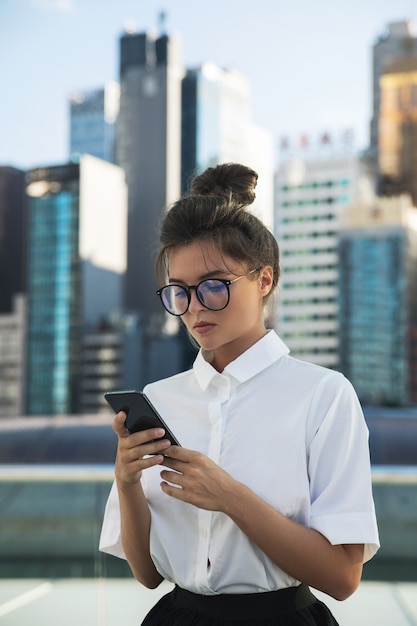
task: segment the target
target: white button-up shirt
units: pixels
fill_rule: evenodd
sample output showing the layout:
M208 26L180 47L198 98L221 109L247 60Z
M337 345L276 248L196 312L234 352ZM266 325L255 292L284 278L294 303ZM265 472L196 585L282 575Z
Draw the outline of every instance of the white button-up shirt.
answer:
M288 349L273 330L219 373L205 360L201 350L191 370L148 385L145 392L184 447L203 452L237 480L243 483L288 518L320 532L333 544L365 543L364 561L370 559L379 547L378 535L372 493L367 427L356 395L350 383L340 373L290 357ZM164 578L190 591L203 594L264 592L295 585L297 581L279 568L223 513L204 510L170 497L161 490L160 465L143 471L142 482L151 513L150 551L157 569ZM113 485L106 507L99 549L125 559L120 540L120 518L117 488Z

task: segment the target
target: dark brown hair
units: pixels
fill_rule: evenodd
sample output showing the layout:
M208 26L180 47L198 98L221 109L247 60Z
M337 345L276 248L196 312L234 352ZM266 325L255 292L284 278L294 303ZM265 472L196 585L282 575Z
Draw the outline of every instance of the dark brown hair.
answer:
M190 192L173 204L163 218L160 230L160 247L156 261L156 277L161 284L166 280L169 252L175 247L189 244L196 241L213 241L221 253L247 265L248 270L256 269L268 265L273 268L274 278L272 292L278 283L280 270L278 244L270 231L248 208L254 201L258 174L250 168L240 164L230 163L208 168L191 182Z

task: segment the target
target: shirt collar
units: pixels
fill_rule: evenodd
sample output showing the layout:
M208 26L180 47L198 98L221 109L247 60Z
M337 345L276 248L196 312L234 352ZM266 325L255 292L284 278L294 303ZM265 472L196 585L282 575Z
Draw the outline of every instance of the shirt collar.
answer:
M278 360L283 356L289 354L289 349L273 330L270 330L257 342L237 358L229 364L221 374L217 371L205 357L203 351L200 349L193 366L194 374L203 392L216 377L226 374L234 378L240 383L248 380Z

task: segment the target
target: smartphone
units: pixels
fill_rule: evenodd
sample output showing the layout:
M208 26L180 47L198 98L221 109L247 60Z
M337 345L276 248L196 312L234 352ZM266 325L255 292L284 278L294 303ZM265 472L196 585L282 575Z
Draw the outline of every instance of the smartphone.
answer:
M127 416L125 423L125 427L132 433L157 427L162 427L165 431L165 435L160 439L166 439L170 440L172 445L181 445L178 441L150 401L144 393L133 390L127 391L114 391L105 393L104 397L116 413L123 410Z

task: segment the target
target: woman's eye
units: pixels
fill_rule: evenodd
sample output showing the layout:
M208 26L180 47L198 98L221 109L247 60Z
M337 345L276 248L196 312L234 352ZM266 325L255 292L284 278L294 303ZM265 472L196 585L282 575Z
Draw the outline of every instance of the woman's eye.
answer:
M216 293L221 292L224 290L224 284L219 281L213 281L208 283L205 285L206 289L212 293Z

